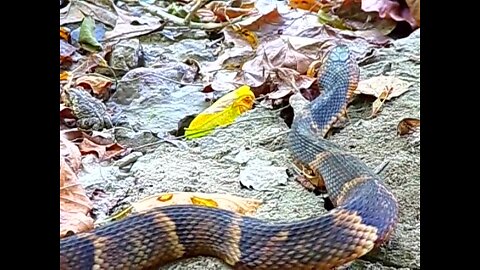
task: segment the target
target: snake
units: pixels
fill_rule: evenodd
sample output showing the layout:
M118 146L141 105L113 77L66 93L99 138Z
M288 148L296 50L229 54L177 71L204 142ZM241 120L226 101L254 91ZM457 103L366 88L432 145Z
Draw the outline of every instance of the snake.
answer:
M390 240L398 222L398 202L383 180L359 158L324 137L326 133L347 107L349 99L359 82L359 67L347 45L335 44L325 55L316 75L321 94L306 105L302 111L296 112L285 142L295 162L311 170L322 179L323 184L334 207L316 216L286 221L269 221L219 208L197 205L176 205L159 207L132 214L122 219L91 230L60 239L60 269L156 269L182 259L200 256L215 257L234 269L335 269L349 264Z

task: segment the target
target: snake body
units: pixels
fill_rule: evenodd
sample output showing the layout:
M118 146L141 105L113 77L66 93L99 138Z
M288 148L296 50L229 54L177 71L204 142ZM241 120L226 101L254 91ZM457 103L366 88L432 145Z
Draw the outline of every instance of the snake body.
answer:
M219 258L235 269L332 269L359 258L388 239L397 224L398 208L396 199L383 183L381 179L358 158L346 152L333 143L323 138L330 126L346 107L350 95L356 87L359 76L359 69L346 46L338 45L329 51L319 71L318 81L322 94L306 106L303 112L297 112L288 137L288 145L295 160L321 176L335 208L321 216L291 222L273 223L252 217L243 216L226 210L192 205L180 205L157 208L133 215L90 232L67 237L60 240L60 269L152 269L183 258L198 256L211 256Z

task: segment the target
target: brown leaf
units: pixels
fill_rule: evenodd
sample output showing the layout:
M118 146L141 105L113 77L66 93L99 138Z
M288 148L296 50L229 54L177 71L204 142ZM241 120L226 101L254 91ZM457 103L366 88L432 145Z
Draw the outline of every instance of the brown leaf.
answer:
M85 138L86 138L96 144L100 145L109 146L113 144L114 144L114 138L112 134L104 132L96 131L92 131L92 133L91 135L87 133L83 132L82 133L82 137Z
M117 19L115 13L108 9L104 5L103 7L100 0L97 6L97 3L92 3L88 1L71 1L66 7L60 10L60 25L63 25L81 22L85 16L84 14L91 16L97 21L102 22L102 23L111 27L114 27Z
M244 72L244 82L252 87L257 87L264 84L271 71L280 71L281 76L277 76L277 80L274 81L275 84L279 84L279 91L283 88L291 88L291 84L292 78L298 88L308 88L314 80L302 75L306 73L310 64L316 57L319 45L317 40L306 38L287 37L285 36L265 43L257 51L257 56L253 59L245 63L242 68ZM283 77L284 74L288 77Z
M388 100L399 96L408 91L412 83L405 81L393 76L385 76L381 75L364 80L360 81L354 94L359 94L370 95L374 96L378 98L383 94L385 94L385 89L392 89L388 96L381 98Z
M319 11L320 7L320 3L315 0L289 0L287 5L294 9L301 9L313 12L315 13Z
M60 38L68 42L70 39L70 29L69 29L65 27L60 27Z
M63 104L60 104L60 120L69 119L74 119L75 117L71 109L72 108L67 107Z
M245 29L252 31L256 31L260 30L266 26L270 24L277 24L282 21L282 17L278 11L276 1L272 0L257 0L255 3L255 8L258 12L239 22L238 25Z
M420 119L412 118L405 118L401 120L397 126L397 134L399 135L403 135L413 133L420 125Z
M107 160L121 154L126 149L118 143L114 143L109 145L99 145L92 141L87 138L84 138L84 139L80 145L79 144L80 151L82 155L93 154L97 156L100 160Z
M60 73L60 81L67 81L70 77L71 79L72 73L67 71L66 71L64 71Z
M97 76L90 74L89 75L85 75L81 77L76 80L76 86L81 86L85 89L91 89L95 95L104 97L109 95L109 89L113 82L113 80L102 76Z
M396 21L405 21L409 23L413 27L418 27L418 26L410 11L407 7L402 7L399 2L395 1L387 0L363 0L361 3L361 7L363 11L368 12L378 12L380 18L390 18Z
M383 91L379 94L377 99L373 102L372 107L372 112L371 117L373 117L377 115L384 103L390 96L393 90L393 88L389 87L385 87Z
M415 20L418 26L420 27L420 0L406 0L406 2L410 10L411 14Z
M130 12L124 10L116 6L112 0L111 4L115 10L117 17L115 25L113 30L106 32L105 36L105 40L122 39L131 38L147 34L160 29L164 27L165 23L161 21L158 17L154 16L149 13L143 13L142 16L135 16Z
M60 238L72 233L77 234L91 230L94 226L94 220L88 215L92 208L92 204L88 197L87 197L83 188L78 182L77 176L70 166L66 162L64 157L60 156Z
M173 192L171 193L164 193L150 196L132 204L134 211L142 211L157 207L160 207L172 205L181 205L186 204L201 205L223 209L233 211L242 215L253 215L260 205L261 201L255 199L239 197L227 194L207 193L181 192Z
M68 62L72 62L72 55L76 52L77 48L71 45L66 41L62 39L60 39L60 64L63 64Z
M60 148L61 158L64 158L66 163L71 168L74 173L78 172L81 166L81 154L78 148L74 143L69 140L67 136L65 136L64 132L61 132L60 141Z
M224 22L243 15L246 15L252 12L252 7L248 8L236 7L228 6L228 3L223 1L212 1L205 5L205 9L212 11L213 13L217 18L218 19L214 21L220 22Z

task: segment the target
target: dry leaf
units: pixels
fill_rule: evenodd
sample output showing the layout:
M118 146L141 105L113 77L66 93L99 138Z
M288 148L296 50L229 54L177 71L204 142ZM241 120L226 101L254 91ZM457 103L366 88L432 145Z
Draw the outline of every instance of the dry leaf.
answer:
M195 117L188 127L185 130L185 137L189 139L202 137L211 133L216 127L230 125L240 115L252 108L255 97L249 86L243 85L238 89L223 96L213 104Z
M273 0L257 0L255 3L255 7L258 12L254 15L252 15L238 23L243 29L247 29L251 31L257 31L261 30L265 26L272 24L278 24L282 21L282 17L278 11L277 6L277 1Z
M112 84L113 84L113 80L106 77L89 74L90 75L85 75L81 77L76 80L76 86L81 86L85 89L91 89L95 95L100 96L108 96L109 94L109 89Z
M92 204L88 197L87 197L83 188L78 182L77 176L70 166L66 162L64 157L60 156L60 238L72 233L76 234L88 231L93 229L94 225L93 219L88 215L92 208Z
M70 168L71 168L74 173L78 172L81 166L81 155L80 151L76 145L68 139L64 132L61 132L60 141L60 149L61 157L65 159L65 161Z
M393 90L393 88L389 87L385 87L385 88L379 95L377 99L373 102L372 109L372 113L370 117L373 117L377 115L380 109L384 103L390 96Z
M412 15L416 22L419 27L420 27L420 0L406 0L406 2L410 10L411 15Z
M85 14L92 16L95 20L100 22L111 27L114 27L117 20L117 16L111 11L106 9L105 7L94 4L87 1L77 0L79 1L71 1L67 6L60 10L60 25L72 24L81 22L84 18Z
M420 125L420 119L412 118L403 118L399 123L397 127L397 134L399 135L403 135L413 133Z
M60 27L60 38L68 42L70 39L70 30L68 28L64 27Z
M118 155L122 154L125 150L125 148L119 144L118 143L114 143L109 145L99 145L92 141L87 138L84 138L84 139L80 145L79 144L80 151L82 155L93 154L97 156L100 160L108 160Z
M294 9L301 9L313 12L315 13L319 11L320 7L320 3L315 0L289 0L287 5Z
M408 7L403 7L400 3L396 1L386 0L362 0L361 3L361 7L363 11L368 12L378 12L379 18L390 18L397 21L405 21L409 23L413 28L418 26L410 11Z
M364 80L360 81L354 93L374 96L378 98L383 94L384 95L385 89L392 89L390 94L384 99L388 100L397 97L408 91L412 83L405 81L393 76L385 76L381 75Z
M67 71L64 71L60 73L60 81L66 81L70 79L72 75L72 73Z
M138 212L143 211L157 207L160 207L174 205L200 205L218 208L232 211L242 215L250 215L254 214L262 202L255 199L239 197L227 194L207 193L183 192L173 192L171 193L166 193L150 196L132 204L134 211Z
M157 17L152 15L149 13L144 13L140 16L136 16L116 6L114 2L110 1L115 10L117 14L116 22L113 30L105 33L105 40L124 39L131 38L147 34L160 29L164 27L164 23Z
M223 22L236 18L240 16L246 15L252 12L252 7L249 8L237 7L228 6L228 3L223 1L212 1L205 5L205 9L207 9L213 12L213 13L216 17L216 22Z
M66 41L62 39L60 39L60 65L65 63L68 62L72 62L72 55L76 52L77 48L71 45Z
M252 48L252 49L256 49L258 46L259 41L255 33L248 30L249 29L244 29L240 28L236 29L234 27L234 31L246 41Z

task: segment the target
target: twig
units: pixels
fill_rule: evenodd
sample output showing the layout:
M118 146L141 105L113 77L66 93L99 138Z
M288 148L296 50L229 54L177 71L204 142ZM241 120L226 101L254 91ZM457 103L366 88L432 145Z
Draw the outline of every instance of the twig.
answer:
M146 4L142 2L138 3L145 8L149 12L171 22L176 25L185 26L185 20L181 18L174 15L168 13L159 8L154 7L151 5ZM239 22L243 20L243 16L239 16L230 22L218 23L203 23L191 22L188 26L189 28L194 29L209 30L213 30L220 29L232 24Z
M127 82L134 81L147 76L155 76L167 81L168 81L182 85L197 86L203 86L203 84L198 84L192 83L182 82L165 77L159 74L153 73L148 73L150 74L141 75L137 77L130 79L122 79L122 82Z
M380 174L386 167L389 163L389 160L384 160L381 164L376 167L374 171L375 174Z
M211 0L197 0L196 4L193 7L191 11L187 15L184 20L184 23L187 25L189 25L191 21L191 19L198 10L206 3Z

